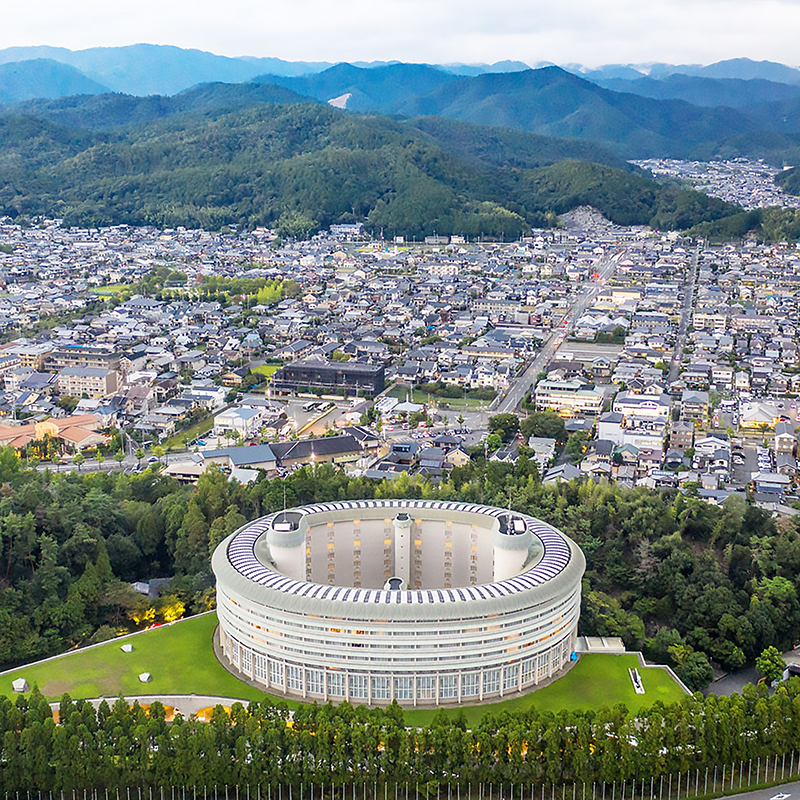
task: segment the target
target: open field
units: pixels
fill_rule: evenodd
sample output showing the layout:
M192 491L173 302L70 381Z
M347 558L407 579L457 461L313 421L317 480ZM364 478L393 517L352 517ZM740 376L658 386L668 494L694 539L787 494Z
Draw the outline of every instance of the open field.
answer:
M177 449L181 450L185 449L184 441L190 442L199 436L206 433L212 429L214 424L214 417L210 416L185 429L180 431L167 438L162 444L166 451Z
M280 365L274 364L264 364L251 369L252 372L258 374L265 376L266 378L270 378L279 368L280 370Z
M0 694L13 697L12 680L23 676L31 687L37 686L47 698L57 699L66 691L73 699L146 694L203 694L249 699L263 699L265 693L240 681L219 664L213 652L211 641L217 622L216 613L205 615L108 642L93 648L76 651L63 657L19 668L0 677ZM536 692L494 703L462 708L468 722L475 725L487 711L539 709L544 711L587 710L624 703L633 711L660 701L673 703L686 695L664 670L639 668L646 694L636 696L627 671L628 667L639 666L637 656L589 655L582 658L563 678ZM407 709L404 716L410 725L424 725L431 721L437 709ZM124 640L133 643L134 651L128 654L119 649ZM150 683L140 683L138 674L149 671L153 677ZM445 713L456 714L462 709L448 708Z
M430 395L417 389L409 390L409 387L395 386L387 392L387 396L394 397L402 401L406 400L410 392L412 402L427 405L429 401L433 401L438 407L448 406L450 410L477 410L483 405L487 409L492 401L483 401L473 398L466 397L462 398L449 398Z
M687 695L665 670L654 668L641 668L636 654L619 655L596 654L582 656L580 661L562 678L539 690L528 694L514 696L500 702L462 708L469 724L476 724L485 712L520 711L535 708L541 711L557 712L561 710L591 710L623 703L632 711L653 705L657 700L665 703L676 702ZM406 711L405 717L409 724L424 725L430 722L437 710L425 709ZM646 693L640 696L635 693L628 671L632 667L638 668Z
M132 289L129 284L110 284L92 288L89 291L94 294L105 296L111 296L119 294L123 291Z
M12 695L11 683L16 677L25 677L31 687L36 685L45 696L56 700L66 691L75 699L108 696L151 694L206 694L254 699L263 699L263 693L239 681L219 664L212 650L212 635L217 623L216 613L205 615L108 642L96 647L77 651L61 658L23 667L0 677L0 694ZM137 677L141 672L151 672L152 682L142 684ZM134 647L133 653L125 653L119 648L123 642L130 642Z

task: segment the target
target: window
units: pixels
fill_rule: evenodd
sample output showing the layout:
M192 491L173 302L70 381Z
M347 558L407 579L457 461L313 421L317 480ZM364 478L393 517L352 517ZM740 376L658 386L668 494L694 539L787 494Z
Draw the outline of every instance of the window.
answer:
M453 698L457 697L458 691L458 675L449 674L440 676L439 694L440 698Z
M321 670L311 669L306 670L306 688L308 693L321 695L324 694L323 679L323 674Z
M350 675L350 696L354 698L367 698L368 682L368 677L365 675Z
M244 647L240 647L241 666L241 670L247 673L250 673L252 668L252 652L248 649Z
M302 690L303 686L302 687L303 677L302 670L299 666L291 665L286 666L287 674L287 685L288 689L297 691Z
M480 674L476 672L472 673L466 673L462 674L462 697L473 697L479 695L479 688Z
M341 697L345 697L345 685L346 675L339 672L328 672L328 693L330 696Z
M435 676L426 675L426 676L417 676L417 698L420 700L431 700L436 698L436 680Z
M519 679L519 667L517 663L512 665L508 665L503 668L503 689L506 691L517 688Z
M500 669L491 669L484 672L484 680L483 691L484 695L496 693L499 693L500 687Z
M255 678L263 681L266 680L267 670L267 661L266 657L257 653L253 653L254 669Z
M284 682L284 664L281 662L271 661L269 663L269 679L271 684L281 685L282 686Z
M395 690L394 695L396 700L406 700L413 699L413 677L396 677L394 680L394 686Z
M523 661L522 672L522 680L524 686L534 680L535 664L535 658L530 658Z
M538 678L546 677L547 675L549 663L549 653L545 652L538 656Z
M377 700L390 698L390 685L391 678L388 676L374 676L372 679L372 697Z

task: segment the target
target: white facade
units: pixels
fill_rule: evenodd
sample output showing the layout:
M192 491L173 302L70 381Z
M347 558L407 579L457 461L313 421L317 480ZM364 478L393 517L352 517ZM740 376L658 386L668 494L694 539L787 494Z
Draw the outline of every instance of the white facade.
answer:
M267 690L303 698L373 704L400 703L406 705L474 702L529 690L565 669L575 648L584 560L581 550L558 530L536 519L502 509L452 502L394 500L326 503L274 514L246 525L219 545L212 559L217 585L220 646L227 664Z

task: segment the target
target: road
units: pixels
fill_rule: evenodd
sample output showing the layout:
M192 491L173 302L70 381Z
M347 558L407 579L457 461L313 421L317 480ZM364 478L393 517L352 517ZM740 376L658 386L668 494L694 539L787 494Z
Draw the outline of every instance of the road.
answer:
M700 247L698 244L693 255L688 280L685 286L684 301L675 348L674 355L668 374L668 385L677 380L686 339L688 326L692 312Z
M518 376L505 394L493 404L492 413L513 413L520 404L535 382L536 377L548 364L563 341L573 320L578 319L594 301L598 292L608 278L613 274L616 263L621 253L604 257L599 263L597 268L598 278L593 282L584 284L581 292L576 295L573 304L562 319L560 327L552 331L533 360L522 374Z
M743 800L798 800L800 797L800 781L794 781L794 782L768 788L758 789L753 791L727 796L730 798L740 798ZM781 765L779 761L778 768L779 773Z

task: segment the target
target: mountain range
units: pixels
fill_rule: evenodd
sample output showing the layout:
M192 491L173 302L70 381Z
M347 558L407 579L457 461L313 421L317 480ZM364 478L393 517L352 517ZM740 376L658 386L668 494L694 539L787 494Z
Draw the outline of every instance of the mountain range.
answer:
M366 220L369 226L414 236L435 231L509 237L579 205L592 204L615 222L679 228L730 221L731 231L749 224L749 217L736 217L737 209L675 184L657 184L627 161L637 157L763 157L777 164L800 165L800 72L784 65L741 59L703 67L613 65L597 70L504 62L493 65L335 64L229 57L171 47L139 45L74 52L57 48L11 48L0 52L0 212L14 216L56 215L79 224L129 223L171 225L271 224L295 234L340 221Z

